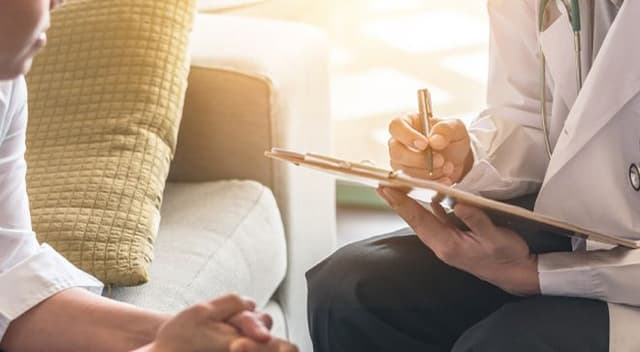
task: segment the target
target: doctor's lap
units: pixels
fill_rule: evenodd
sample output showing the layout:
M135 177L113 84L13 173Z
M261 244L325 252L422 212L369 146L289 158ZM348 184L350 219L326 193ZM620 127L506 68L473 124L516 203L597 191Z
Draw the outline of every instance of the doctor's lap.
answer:
M369 351L488 351L607 351L609 344L609 327L608 308L605 302L578 298L539 296L524 298L512 295L467 273L447 265L422 243L410 228L376 237L345 246L307 273L309 288L309 321L315 352L338 351L360 352ZM520 231L533 253L544 253L558 251L571 251L571 241L567 238ZM520 199L514 203L531 202L535 197Z

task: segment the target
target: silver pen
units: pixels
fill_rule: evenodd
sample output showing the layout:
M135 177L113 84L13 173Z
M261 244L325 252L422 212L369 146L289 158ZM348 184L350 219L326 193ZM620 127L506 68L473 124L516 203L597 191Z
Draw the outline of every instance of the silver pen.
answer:
M431 131L431 121L433 117L433 113L430 93L428 89L422 89L418 91L419 115L421 123L421 133L425 135L428 139ZM433 176L433 156L431 148L427 147L425 151L425 160L429 176Z

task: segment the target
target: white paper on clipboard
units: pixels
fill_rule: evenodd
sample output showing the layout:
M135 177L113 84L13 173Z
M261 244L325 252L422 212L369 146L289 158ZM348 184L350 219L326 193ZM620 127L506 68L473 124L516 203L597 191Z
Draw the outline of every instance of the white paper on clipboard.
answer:
M489 199L453 188L434 181L415 178L400 172L380 168L369 165L312 153L300 153L283 149L275 148L270 151L265 152L265 156L322 172L332 174L341 179L373 187L381 185L405 190L414 199L428 203L438 194L450 201L460 201L483 209L491 213L496 213L509 221L513 216L513 221L526 222L536 226L543 231L554 232L554 230L560 230L573 236L613 245L617 245L632 248L640 248L640 241L633 240L609 234L600 233L561 221L548 216L535 213L526 209Z

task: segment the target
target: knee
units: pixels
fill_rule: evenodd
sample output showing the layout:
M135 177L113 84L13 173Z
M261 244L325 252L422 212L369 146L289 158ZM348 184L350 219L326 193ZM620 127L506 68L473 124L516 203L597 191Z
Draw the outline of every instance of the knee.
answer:
M349 315L357 311L357 302L354 298L354 287L359 280L364 280L372 273L368 270L363 268L358 264L362 262L362 256L366 249L362 243L355 243L342 248L315 266L306 273L308 292L307 303L309 328L316 350L326 350L320 347L327 343L329 335L334 336L329 330L340 329L336 321L343 320Z
M385 239L374 238L369 240L353 243L342 248L307 272L307 279L309 295L308 302L310 313L316 310L325 308L330 305L339 306L346 308L366 305L372 300L380 300L389 295L380 294L387 290L392 289L396 290L401 289L396 285L410 285L410 281L401 280L395 283L394 287L389 287L389 278L401 276L407 264L405 253L401 249L403 240L398 241L394 239L391 243Z
M536 345L536 338L526 329L522 329L522 319L526 319L526 316L512 308L512 305L507 304L484 320L471 327L465 332L461 336L454 345L451 352L484 352L507 351L516 351L525 349Z
M368 251L365 243L359 242L343 247L321 262L308 271L306 275L308 288L308 304L310 312L325 308L333 302L339 304L347 304L353 292L354 287L360 282L374 274L366 264L368 260L366 252Z

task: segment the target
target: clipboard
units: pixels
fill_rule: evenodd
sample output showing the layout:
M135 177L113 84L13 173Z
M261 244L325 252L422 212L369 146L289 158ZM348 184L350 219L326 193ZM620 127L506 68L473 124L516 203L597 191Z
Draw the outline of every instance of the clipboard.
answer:
M489 199L433 181L412 177L399 171L394 171L377 167L372 165L344 160L318 154L308 153L304 154L278 148L274 148L270 151L265 152L265 156L274 159L291 163L297 166L305 167L332 174L339 178L372 187L384 186L401 189L407 192L409 196L419 201L430 203L438 194L446 202L463 202L480 208L492 214L498 214L504 223L516 222L526 222L535 226L536 230L586 239L612 245L621 246L633 249L640 248L640 241L597 232L544 215L535 213L524 208Z

